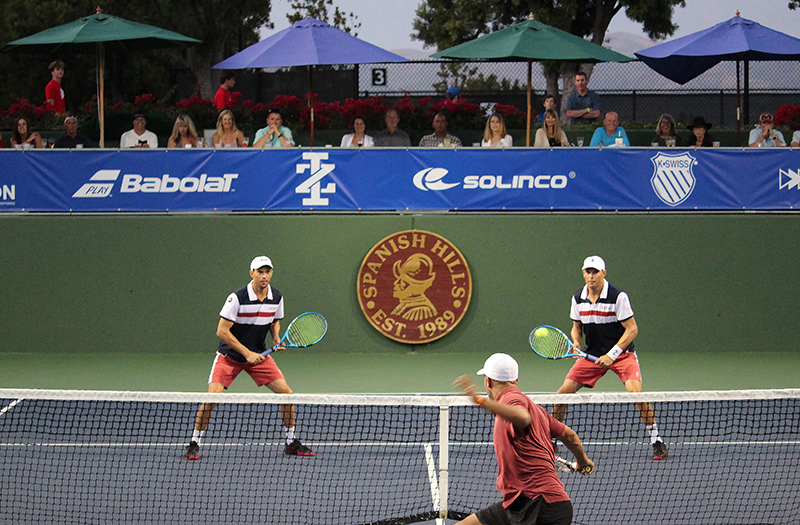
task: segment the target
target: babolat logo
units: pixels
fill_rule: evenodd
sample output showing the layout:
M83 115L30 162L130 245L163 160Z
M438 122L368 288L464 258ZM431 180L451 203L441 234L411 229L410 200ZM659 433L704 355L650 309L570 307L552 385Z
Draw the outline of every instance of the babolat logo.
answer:
M160 177L144 177L138 174L124 174L119 189L120 193L175 193L230 192L233 179L238 178L238 174L226 174L220 177L203 174L199 177L189 176L181 178L165 174ZM90 178L90 182L85 184L73 194L73 198L100 198L110 196L115 183L121 174L121 170L99 170Z
M425 191L443 191L461 185L467 190L476 189L562 189L566 187L568 182L568 176L560 174L554 175L513 175L509 176L497 175L473 175L465 176L461 182L453 182L449 183L442 180L449 172L443 168L427 168L416 173L413 178L414 185L419 189ZM569 174L569 178L574 178L574 172Z
M797 190L800 189L800 171L791 169L787 170L779 169L779 189L793 189Z
M691 194L695 186L696 182L692 169L697 162L689 153L675 154L671 155L660 152L650 159L654 165L654 172L651 178L651 185L659 199L669 206L675 206L686 200Z

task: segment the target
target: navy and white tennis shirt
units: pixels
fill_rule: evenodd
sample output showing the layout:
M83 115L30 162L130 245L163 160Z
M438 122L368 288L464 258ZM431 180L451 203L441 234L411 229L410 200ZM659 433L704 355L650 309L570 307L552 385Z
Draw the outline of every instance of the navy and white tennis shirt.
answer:
M273 322L282 319L284 315L284 304L282 294L276 289L268 285L267 294L263 302L258 299L252 285L252 280L248 285L229 295L219 315L223 318L234 323L230 332L245 346L252 351L260 353L266 350L265 340L267 336L271 336L270 328ZM221 340L218 352L240 362L247 362L244 357Z
M579 321L582 325L585 341L584 351L588 354L599 357L604 355L619 341L625 330L621 322L633 317L634 314L627 294L606 280L599 298L596 303L591 303L588 297L588 284L576 291L572 298L570 318L574 321ZM623 351L634 352L636 346L632 343Z

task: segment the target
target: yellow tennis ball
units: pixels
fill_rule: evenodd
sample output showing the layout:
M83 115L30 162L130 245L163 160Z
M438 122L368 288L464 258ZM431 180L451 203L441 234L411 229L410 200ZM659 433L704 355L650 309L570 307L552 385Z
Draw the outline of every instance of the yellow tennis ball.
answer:
M537 337L545 337L548 333L547 329L542 327L535 330L534 335Z

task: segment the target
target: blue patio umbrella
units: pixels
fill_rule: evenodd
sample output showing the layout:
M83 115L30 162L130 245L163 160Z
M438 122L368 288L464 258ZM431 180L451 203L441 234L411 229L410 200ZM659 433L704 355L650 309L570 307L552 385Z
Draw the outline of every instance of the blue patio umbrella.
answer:
M214 69L239 69L303 66L309 66L309 92L313 92L312 66L320 65L408 62L406 58L359 39L323 21L308 17L277 33L249 47L213 66ZM311 108L311 146L314 141L314 125L313 102L309 100Z
M740 82L740 61L745 63L745 99L749 91L749 61L784 61L800 59L800 39L766 27L755 22L740 17L738 10L736 16L704 30L636 52L636 56L652 69L669 79L680 84L684 84L721 62L733 60L737 61L737 130L741 123L741 114L739 110Z

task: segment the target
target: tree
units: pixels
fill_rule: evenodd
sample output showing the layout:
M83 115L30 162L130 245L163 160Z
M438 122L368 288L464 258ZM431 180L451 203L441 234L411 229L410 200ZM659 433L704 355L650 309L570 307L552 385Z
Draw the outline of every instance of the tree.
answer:
M641 23L646 34L652 39L660 39L673 34L678 27L671 21L675 6L685 7L685 0L530 0L526 3L521 0L423 0L417 10L413 25L415 32L412 37L425 43L425 47L436 46L439 51L522 21L532 14L535 19L584 38L591 35L592 42L602 45L612 19L623 9L628 18ZM548 92L557 93L559 74L564 78L564 99L573 89L572 78L580 65L567 63L543 63ZM591 67L584 67L587 75L591 75ZM797 4L800 0L790 0Z

